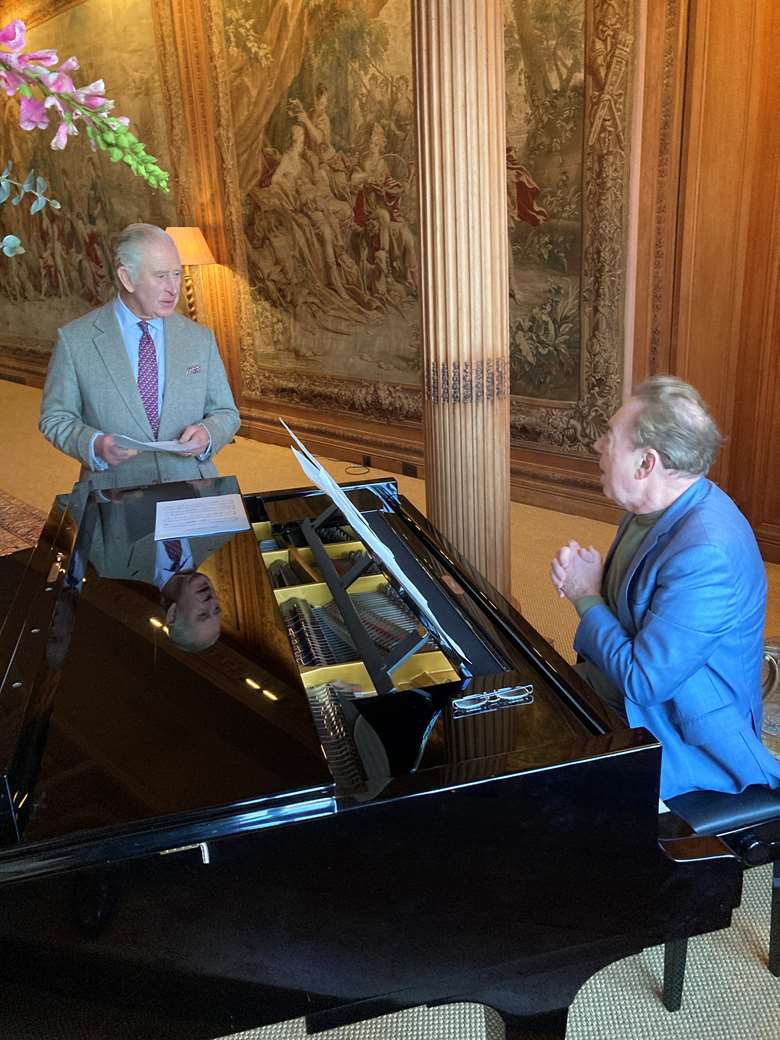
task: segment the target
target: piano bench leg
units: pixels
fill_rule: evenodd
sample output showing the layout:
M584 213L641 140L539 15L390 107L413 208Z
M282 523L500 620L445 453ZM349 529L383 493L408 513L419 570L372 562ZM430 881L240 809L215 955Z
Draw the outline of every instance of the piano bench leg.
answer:
M771 897L770 920L768 965L769 971L775 976L780 978L780 860L776 860L773 865L772 892Z
M568 1011L568 1007L543 1014L530 1017L515 1016L510 1013L496 1009L504 1022L505 1028L505 1040L565 1040Z
M682 999L686 962L688 938L668 941L664 947L664 967L662 1000L665 1007L668 1011L673 1012L680 1010Z

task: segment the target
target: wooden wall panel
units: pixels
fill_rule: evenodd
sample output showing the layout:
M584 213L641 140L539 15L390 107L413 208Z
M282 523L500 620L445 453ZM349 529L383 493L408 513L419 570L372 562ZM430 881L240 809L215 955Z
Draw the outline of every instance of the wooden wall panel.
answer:
M670 370L695 385L707 400L728 439L712 475L737 501L755 528L766 556L777 560L780 549L780 504L775 481L780 469L780 442L777 419L778 393L777 341L780 328L777 303L778 259L778 67L772 49L778 37L778 12L775 0L745 0L736 6L715 0L697 0L691 6L677 256Z
M723 4L716 0L699 0L692 6L687 81L677 285L677 315L672 344L671 370L698 387L724 431L731 430L739 349L741 307L751 183L745 175L749 169L755 118L751 100L759 75L760 41L757 11L763 0L744 0L739 5ZM731 443L727 440L713 475L717 480L728 471Z
M678 203L681 169L683 113L689 17L688 0L670 0L661 4L651 0L645 7L645 50L637 208L636 275L631 382L635 385L655 374L670 371L675 295L674 291L678 232Z
M755 115L752 151L748 168L751 185L744 280L731 438L732 448L725 484L752 522L765 557L780 563L780 128L777 117L780 107L780 72L774 51L780 35L780 6L770 0L759 9L757 66L758 86L754 98Z

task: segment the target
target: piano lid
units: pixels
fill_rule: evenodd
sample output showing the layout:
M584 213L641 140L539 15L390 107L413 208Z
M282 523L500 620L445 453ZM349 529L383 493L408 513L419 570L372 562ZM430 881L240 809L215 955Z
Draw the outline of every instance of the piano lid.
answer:
M10 793L25 840L39 840L83 830L182 814L303 791L329 791L334 785L322 754L289 644L252 531L188 539L174 575L163 569L172 562L153 537L156 502L239 491L234 477L100 493L87 500L69 565L53 587L55 605L41 657L20 681L29 689L22 737L7 770ZM31 744L41 744L49 711L50 719L37 775ZM184 615L183 635L173 623ZM0 726L6 700L0 698ZM205 642L198 640L205 622Z

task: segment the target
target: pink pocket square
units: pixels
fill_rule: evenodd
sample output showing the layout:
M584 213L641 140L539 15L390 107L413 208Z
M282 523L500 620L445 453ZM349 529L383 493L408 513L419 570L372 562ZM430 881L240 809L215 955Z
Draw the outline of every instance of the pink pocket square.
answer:
M191 365L186 370L185 375L192 375L197 374L201 372L201 365Z

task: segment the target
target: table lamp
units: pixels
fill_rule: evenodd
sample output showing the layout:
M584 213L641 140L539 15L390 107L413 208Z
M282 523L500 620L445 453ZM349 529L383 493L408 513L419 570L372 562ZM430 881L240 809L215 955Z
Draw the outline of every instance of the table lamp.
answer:
M191 266L211 264L216 262L202 233L198 227L166 227L166 232L173 240L177 248L182 265L184 289L188 312L191 319L197 321L194 288L190 270Z

